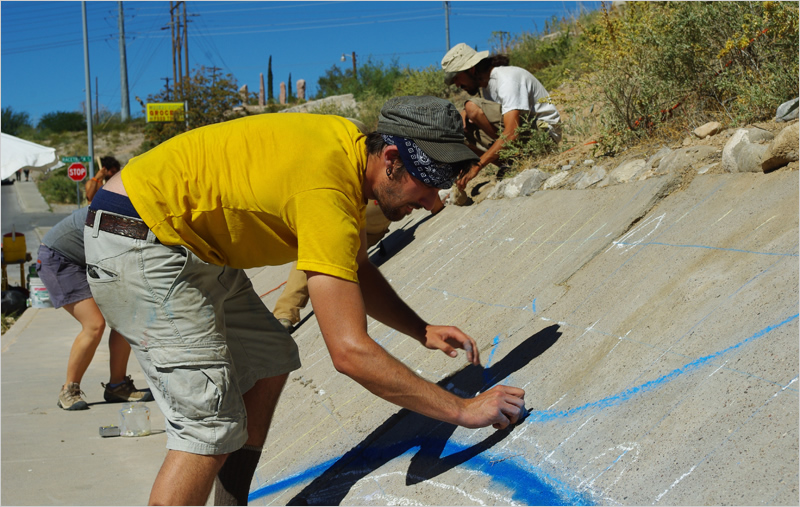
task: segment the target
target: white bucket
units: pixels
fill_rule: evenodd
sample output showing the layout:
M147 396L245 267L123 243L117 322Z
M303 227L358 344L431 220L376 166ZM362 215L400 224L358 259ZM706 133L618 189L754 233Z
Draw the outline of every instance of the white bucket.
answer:
M51 308L53 307L50 301L49 292L39 277L31 277L29 283L31 307L36 308Z

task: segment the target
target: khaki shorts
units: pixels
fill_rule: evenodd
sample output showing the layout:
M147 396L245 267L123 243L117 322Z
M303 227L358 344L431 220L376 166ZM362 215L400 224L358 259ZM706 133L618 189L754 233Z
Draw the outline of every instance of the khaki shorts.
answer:
M467 100L479 107L483 112L492 126L497 129L498 133L504 130L502 111L501 106L499 103L485 99L481 97L472 97ZM470 129L474 140L477 146L481 148L485 151L493 144L494 140L490 136L477 127L473 129Z
M150 231L146 239L133 239L86 227L84 232L89 286L110 327L120 332L129 342L146 376L157 404L165 416L168 449L207 455L225 454L238 450L247 439L247 417L242 397L258 380L287 373L300 367L298 350L294 341L261 302L244 271L203 262L183 246L163 246Z
M481 97L472 97L467 100L480 108L491 124L498 132L502 132L504 128L501 104ZM543 130L547 130L554 142L560 143L562 137L562 133L560 125L552 125L542 120L538 120L536 123L538 129ZM493 144L494 140L487 134L480 129L476 128L472 132L473 137L476 142L477 146L485 151Z

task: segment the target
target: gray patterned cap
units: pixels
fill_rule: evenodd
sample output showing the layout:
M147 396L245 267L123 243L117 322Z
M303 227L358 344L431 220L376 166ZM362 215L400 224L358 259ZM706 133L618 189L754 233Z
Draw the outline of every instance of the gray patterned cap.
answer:
M411 139L431 158L438 162L453 163L469 160L479 160L478 156L464 144L463 120L460 114L452 103L446 100L431 96L403 96L390 98L382 107L378 121L377 132Z

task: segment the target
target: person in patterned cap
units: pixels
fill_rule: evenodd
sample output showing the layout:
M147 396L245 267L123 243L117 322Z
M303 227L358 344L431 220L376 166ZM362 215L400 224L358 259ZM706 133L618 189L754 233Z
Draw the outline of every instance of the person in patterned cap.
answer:
M465 144L461 116L450 102L432 97L400 97L389 100L382 108L376 133L365 136L349 121L339 116L285 113L252 116L190 130L131 160L125 168L107 182L92 201L84 232L88 283L108 323L126 337L145 372L155 400L166 418L167 454L150 493L151 504L204 504L215 483L215 503L245 503L276 404L289 372L300 367L298 349L290 335L263 305L243 269L297 261L297 268L306 272L315 315L335 368L380 397L421 414L459 426L504 428L524 417L524 390L500 385L469 399L461 398L418 376L368 336L366 315L418 340L424 347L455 357L462 348L470 364L481 364L475 340L455 327L429 324L404 303L366 255L365 204L374 198L388 218L397 220L420 208L432 209L439 189L447 188L477 158Z

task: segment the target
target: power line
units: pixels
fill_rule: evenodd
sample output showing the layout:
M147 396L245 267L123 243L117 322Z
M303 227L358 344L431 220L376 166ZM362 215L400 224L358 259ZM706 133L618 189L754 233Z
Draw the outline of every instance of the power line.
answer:
M267 27L276 27L296 25L300 25L310 23L316 23L317 21L307 19L302 21L283 23L277 23L253 25L239 25L228 27L215 27L215 29L223 30L228 29L236 29L238 30L250 28ZM396 16L396 14L393 13L389 14L380 14L363 16L359 16L343 18L326 18L325 21L328 22L347 21L352 20L364 20L368 18L384 17L389 16ZM414 13L439 12L439 9L426 9L428 10L417 11ZM393 17L390 21L403 19L408 19L407 14L400 18Z
M299 31L312 29L316 30L318 29L337 28L349 26L354 26L392 22L405 21L410 21L424 19L438 18L439 14L434 15L411 17L405 17L383 20L377 20L361 22L335 24L327 25L321 25L291 28L245 31L212 33L206 34L215 36L222 35L239 35L259 33L273 33L280 32Z
M305 7L336 4L342 2L316 2L318 3L283 5L281 6L259 7L251 7L243 9L231 9L211 11L204 11L200 14L212 14L232 12L249 12L263 10L270 10L291 8L294 9ZM159 16L159 14L142 14L139 16Z

